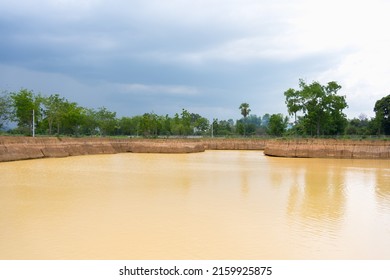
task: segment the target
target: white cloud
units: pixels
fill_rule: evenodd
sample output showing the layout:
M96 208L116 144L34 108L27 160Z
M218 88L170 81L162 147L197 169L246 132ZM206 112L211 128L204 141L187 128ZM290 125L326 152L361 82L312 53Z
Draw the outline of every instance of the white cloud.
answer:
M375 42L387 35L386 28L390 23L385 11L389 9L389 4L382 0L364 1L323 0L317 1L302 0L294 1L215 1L200 1L192 2L189 6L187 1L168 1L147 10L146 14L151 16L151 21L177 23L178 25L195 26L218 32L230 32L230 36L209 44L205 44L199 48L184 50L173 48L169 50L148 51L144 55L163 61L173 61L194 64L208 63L208 61L223 60L237 62L268 59L277 61L300 59L308 56L333 53L338 54L345 51L359 49L369 42Z
M387 14L390 9L390 2L382 0L364 1L347 1L330 0L326 1L304 1L299 5L296 17L292 18L290 26L291 33L290 38L294 47L303 54L307 54L311 52L324 53L334 53L336 64L315 75L309 75L313 80L317 80L323 83L334 80L344 86L341 93L346 95L349 106L347 110L349 116L354 117L362 113L373 117L373 108L376 101L389 93L390 85L388 81L390 74L390 52L390 33L387 32L387 28L390 24L390 19Z
M284 36L276 35L272 37L253 37L239 38L226 42L204 51L184 53L180 54L176 57L177 59L185 62L199 64L217 60L238 63L246 63L264 60L269 61L288 61L298 59L318 53L319 51L304 49L302 48L292 41L290 41Z
M352 53L345 55L339 64L320 75L317 79L324 81L336 80L344 87L342 91L347 97L350 115L357 116L362 113L372 117L374 114L373 109L376 101L390 93L390 84L388 78L390 75L390 57L388 50L390 47L390 41L387 46L383 45L379 47L371 48L362 48Z
M334 37L333 45L342 45L350 47L339 59L339 63L328 69L315 78L324 82L332 80L338 81L343 87L342 91L347 97L347 101L349 105L348 114L355 117L362 113L370 116L374 115L373 108L377 100L389 94L390 86L388 78L390 75L390 54L388 50L390 49L390 33L387 32L387 27L390 26L390 19L387 14L390 8L390 3L385 1L377 0L372 1L358 1L354 2L344 1L340 2L345 4L338 10L335 18L332 18L332 28L325 29L328 38ZM331 48L327 45L327 49Z

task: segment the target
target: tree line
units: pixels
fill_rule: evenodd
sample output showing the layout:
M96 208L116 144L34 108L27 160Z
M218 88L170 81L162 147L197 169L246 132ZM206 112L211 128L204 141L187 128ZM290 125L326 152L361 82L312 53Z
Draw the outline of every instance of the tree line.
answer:
M265 114L261 116L250 114L251 110L248 103L242 103L238 108L243 118L236 120L223 120L213 119L211 122L197 113L192 113L185 109L173 116L165 115L158 115L153 112L135 116L118 118L115 113L104 107L95 109L83 107L57 94L47 96L36 94L31 90L23 89L17 92L0 92L0 129L4 130L6 124L10 122L16 124L16 128L8 129L7 133L31 135L34 127L34 132L41 135L102 136L124 135L150 137L188 136L192 135L205 136L307 136L362 135L390 135L390 95L384 97L376 102L374 107L375 117L370 119L363 114L356 118L348 120L342 110L348 107L345 96L338 95L341 86L336 82L330 82L325 85L315 82L308 84L300 79L298 90L291 88L284 92L286 106L289 116L285 116L281 114Z
M376 101L373 110L375 113L375 117L370 119L362 113L359 117L348 120L343 112L348 106L346 101L346 97L338 94L341 87L338 83L333 81L323 85L317 82L307 84L302 78L299 82L299 91L291 88L284 92L287 107L289 115L294 117L294 121L292 126L288 133L295 135L313 136L342 135L359 135L363 136L372 135L390 135L390 120L389 116L390 102L390 95Z
M248 135L265 135L271 133L267 128L270 115L266 114L262 117L254 115L246 116L242 119L234 121L233 119L225 120L213 119L211 122L197 113L192 113L184 109L172 116L166 115L158 115L153 112L135 116L118 118L115 113L104 107L95 109L79 106L76 102L72 102L56 93L46 97L26 89L22 89L18 92L4 92L0 94L0 129L5 129L6 122L13 122L17 127L6 131L11 134L31 135L34 124L35 134L48 135L93 136L110 136L121 135L151 137L167 136L225 136Z

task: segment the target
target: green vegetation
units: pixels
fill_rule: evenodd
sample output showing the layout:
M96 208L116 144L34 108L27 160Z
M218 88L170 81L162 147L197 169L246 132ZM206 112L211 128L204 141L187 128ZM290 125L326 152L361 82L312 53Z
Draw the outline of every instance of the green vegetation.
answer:
M249 114L251 110L248 103L242 103L239 108L241 112L242 117L243 115L244 120L243 122L239 122L240 126L239 124L240 129L239 130L241 135L242 133L245 137L247 130L247 117Z
M291 88L284 92L286 105L289 115L294 117L294 121L289 124L289 118L280 114L265 114L261 116L250 114L251 110L248 103L242 103L239 108L242 118L235 121L231 119L227 120L214 119L211 123L205 118L197 114L184 109L172 117L168 115L158 115L153 112L134 116L117 117L115 113L104 107L93 109L83 107L56 94L45 96L23 88L18 92L0 92L0 130L5 130L7 123L13 123L16 128L6 130L11 134L31 135L33 126L33 110L34 114L35 133L42 135L97 136L121 136L119 135L151 137L188 136L224 136L235 137L239 136L250 137L254 136L291 137L328 137L361 138L384 135L390 135L390 95L377 101L374 108L375 118L369 119L363 113L357 118L348 120L342 110L348 107L345 97L337 94L342 87L335 82L330 82L324 86L315 81L308 85L305 81L299 80L299 91Z
M0 93L0 129L2 129L5 123L10 119L11 111L11 102L9 94L8 96L5 92L1 92L3 93Z
M288 124L288 117L283 117L283 115L281 114L272 114L269 120L268 131L268 132L270 135L279 136L283 136L286 131Z
M385 97L384 97L376 102L375 105L374 110L376 114L375 120L376 126L378 130L379 133L387 135L390 135L390 95L389 95Z
M15 134L31 135L33 124L33 110L35 117L36 134L47 135L70 135L74 136L85 135L111 136L114 135L128 135L150 137L177 135L181 136L196 135L204 135L209 133L210 128L209 121L198 114L191 113L184 109L180 114L175 114L174 117L164 116L159 116L154 113L146 113L141 116L127 117L117 118L116 113L111 111L104 107L94 109L81 107L77 103L69 101L57 94L46 96L41 95L22 88L19 92L9 93L3 92L0 96L0 128L4 126L6 122L16 122L17 128L8 131L8 133Z
M340 96L336 94L342 87L335 82L329 82L325 87L317 82L308 85L301 79L299 84L300 90L289 89L284 94L286 98L286 103L289 113L295 115L295 127L299 133L313 136L328 135L342 135L348 122L345 115L342 111L347 107L345 96ZM297 113L301 111L303 112L303 116L297 119Z
M288 89L284 94L286 98L286 103L289 114L294 116L295 121L292 127L285 134L290 135L301 136L333 137L337 136L345 138L366 138L370 136L390 135L389 107L390 103L390 95L376 102L374 110L376 117L369 120L363 113L357 118L348 120L343 112L344 109L348 107L344 96L339 96L338 92L342 87L335 82L329 82L326 86L322 85L317 82L308 85L301 79L299 83L300 90ZM302 112L302 116L297 115L298 112Z

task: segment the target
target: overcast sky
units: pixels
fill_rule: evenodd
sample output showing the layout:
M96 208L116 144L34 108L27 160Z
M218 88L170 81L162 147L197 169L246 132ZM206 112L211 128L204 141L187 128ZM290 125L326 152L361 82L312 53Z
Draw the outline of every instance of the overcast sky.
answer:
M283 92L290 88L297 88L300 77L308 82L317 81L324 84L330 81L336 81L343 87L339 94L347 96L348 108L345 113L351 118L363 113L370 117L374 116L373 109L375 101L389 94L390 72L390 1L384 0L355 1L329 0L112 0L0 0L0 90L13 91L26 88L45 95L57 93L82 106L96 108L104 106L122 116L131 116L148 112L172 115L183 108L209 118L240 119L239 105L244 102L249 103L253 114L262 115L266 113L287 113Z

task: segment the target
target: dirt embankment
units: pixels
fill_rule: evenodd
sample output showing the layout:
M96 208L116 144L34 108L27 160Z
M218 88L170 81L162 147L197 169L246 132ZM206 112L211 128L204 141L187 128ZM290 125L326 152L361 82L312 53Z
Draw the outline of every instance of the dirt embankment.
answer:
M268 142L264 151L265 155L281 157L317 158L344 158L367 159L390 159L390 141L370 140L343 140L321 139L303 139L299 140L271 140Z
M33 137L16 137L0 136L0 162L42 158L49 157L62 157L82 155L103 154L128 153L128 152L137 153L187 153L202 152L208 149L219 150L264 150L266 140L234 139L155 139L130 139L94 138L79 138Z
M390 141L363 141L320 139L282 140L240 139L143 139L83 138L29 137L16 137L0 136L0 162L42 158L49 157L64 157L81 155L104 154L127 153L189 153L202 152L206 150L264 150L265 155L281 157L322 158L348 158L371 159L390 159Z

